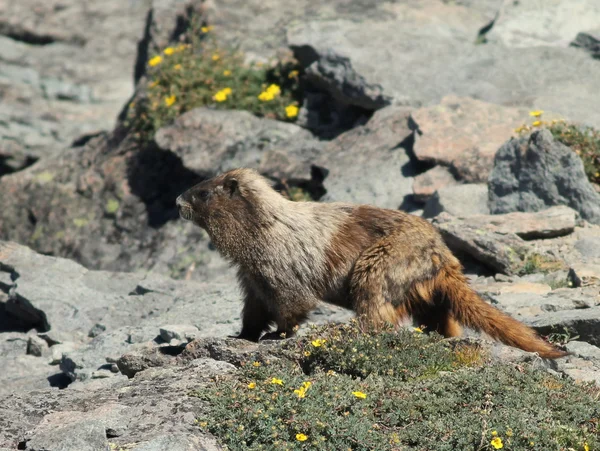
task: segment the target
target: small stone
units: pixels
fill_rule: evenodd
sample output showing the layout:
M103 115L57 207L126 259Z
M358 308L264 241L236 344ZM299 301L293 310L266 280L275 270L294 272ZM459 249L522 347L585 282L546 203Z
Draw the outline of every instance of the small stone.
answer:
M571 265L567 278L571 287L578 287L592 285L600 285L600 265L579 264Z
M106 331L106 326L102 324L98 323L96 323L90 330L88 333L88 337L93 338L97 337L99 335L105 331Z
M50 364L55 365L60 364L63 358L63 355L76 349L75 343L69 342L66 342L50 347L51 353L51 357Z
M117 364L116 363L112 363L110 367L110 371L114 373L118 373L120 372Z
M113 372L101 370L97 371L95 371L91 373L91 379L101 379L111 377L113 374Z
M178 341L187 341L186 334L195 335L199 333L199 329L194 326L190 325L167 325L160 328L160 336L165 342L170 343L174 339Z
M41 357L48 349L48 343L43 339L36 335L33 335L29 337L27 345L27 354L36 356Z
M440 165L439 165L423 173L418 175L414 178L413 187L414 200L417 202L426 202L437 191L445 187L450 186L457 185L458 183L448 168Z

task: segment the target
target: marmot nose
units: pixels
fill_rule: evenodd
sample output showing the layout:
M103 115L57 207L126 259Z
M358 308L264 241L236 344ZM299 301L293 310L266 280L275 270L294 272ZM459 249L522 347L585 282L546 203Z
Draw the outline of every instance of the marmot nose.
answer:
M183 203L183 199L182 196L184 195L181 195L177 197L176 201L176 205L179 207L181 207Z

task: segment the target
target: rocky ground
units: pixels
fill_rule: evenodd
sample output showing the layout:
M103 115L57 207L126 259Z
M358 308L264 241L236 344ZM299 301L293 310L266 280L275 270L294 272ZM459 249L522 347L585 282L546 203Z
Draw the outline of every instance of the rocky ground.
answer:
M473 285L484 298L567 347L571 356L544 364L550 372L580 381L600 381L600 189L586 178L580 158L545 130L519 134L514 129L531 121L530 110L544 110L544 120L563 119L600 129L599 33L600 7L594 0L532 2L427 0L423 1L142 0L97 2L89 0L0 0L0 363L0 450L96 450L125 448L147 451L221 449L193 424L204 405L187 394L212 378L235 371L241 357L269 351L267 346L236 342L224 338L239 329L240 299L232 269L214 251L202 230L178 220L173 199L187 187L217 172L239 166L252 166L274 179L301 188L324 201L350 201L406 210L430 218L465 264ZM300 62L308 89L297 123L284 123L238 110L193 109L158 131L151 143L141 147L125 130L121 112L144 88L145 63L152 52L175 40L198 18L212 26L220 43L238 45L251 60L265 61L287 51ZM324 304L309 320L316 323L348 320L350 313ZM493 344L495 358L517 361L536 358Z

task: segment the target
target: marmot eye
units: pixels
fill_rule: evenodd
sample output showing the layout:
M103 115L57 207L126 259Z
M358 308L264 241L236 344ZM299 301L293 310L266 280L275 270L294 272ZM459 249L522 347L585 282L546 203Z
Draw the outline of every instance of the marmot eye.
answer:
M209 196L209 192L207 191L200 191L198 195L200 199L207 199Z

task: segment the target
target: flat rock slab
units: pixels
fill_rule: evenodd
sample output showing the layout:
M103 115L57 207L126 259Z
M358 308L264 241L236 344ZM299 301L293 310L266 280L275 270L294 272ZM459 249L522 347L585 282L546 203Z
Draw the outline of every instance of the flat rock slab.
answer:
M489 42L497 42L509 47L521 48L539 46L553 46L566 47L580 31L585 31L597 27L600 22L600 4L594 0L581 0L574 2L567 0L551 0L543 2L543 6L534 2L504 2L499 15L490 31L485 36Z
M546 335L554 332L558 333L562 333L566 330L573 335L578 335L579 339L595 346L600 346L600 306L596 306L590 308L584 309L554 312L548 312L526 321L529 325L537 330L541 333Z
M444 212L434 218L432 223L439 228L447 244L454 252L466 254L490 268L498 272L506 274L517 274L522 267L524 258L530 250L528 243L520 238L515 234L499 232L490 227L482 228L471 224L471 217L467 220L453 217L449 214Z
M527 109L505 107L470 98L451 95L444 97L438 105L418 109L410 114L418 130L414 145L414 153L419 160L451 167L459 179L469 183L486 182L493 165L494 157L497 151L514 133L514 129L528 120L528 113Z
M600 80L596 76L599 64L584 52L572 47L556 47L538 46L522 48L507 47L500 43L478 45L474 42L479 31L490 21L465 7L418 2L419 6L400 4L390 5L388 15L383 20L365 15L347 19L300 21L287 29L287 40L292 49L311 50L314 60L327 57L333 51L342 56L349 57L353 67L369 84L381 85L384 95L391 96L395 102L416 107L437 105L448 93L505 106L552 111L570 120L600 127L600 113L596 107L600 100Z
M434 217L442 212L446 212L452 216L464 218L476 215L489 214L488 201L488 188L486 184L460 184L440 188L426 203L423 212L423 217L429 218Z

